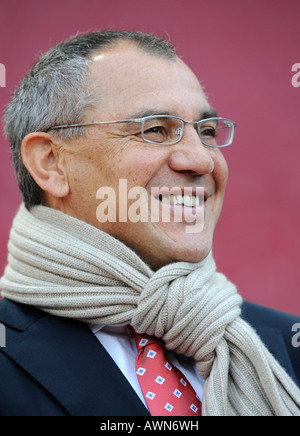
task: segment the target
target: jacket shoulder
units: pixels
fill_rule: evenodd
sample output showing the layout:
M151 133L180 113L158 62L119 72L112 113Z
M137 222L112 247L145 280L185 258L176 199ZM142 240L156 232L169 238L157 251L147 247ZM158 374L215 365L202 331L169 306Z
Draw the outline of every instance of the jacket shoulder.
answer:
M300 388L300 337L299 339L299 346L294 339L295 333L295 326L300 324L300 317L296 315L288 313L264 306L250 302L243 302L241 317L250 324L260 337L264 344L284 368L294 381Z
M26 329L35 324L43 315L37 310L33 309L28 306L14 303L10 300L2 299L0 302L0 323L3 328L5 339L0 346L0 416L46 415L52 415L62 416L69 415L62 405L52 396L46 390L22 365L9 354L10 348L18 347L19 342L22 346L23 333ZM32 401L28 401L31 397Z
M121 416L148 415L147 410L127 380L88 326L84 323L73 319L58 317L28 306L5 300L0 302L0 322L5 326L7 339L5 348L0 348L0 415L28 416L37 415L105 416Z
M5 298L0 300L0 323L12 328L19 330L24 330L31 324L40 319L42 315L41 311L30 306L14 302Z
M242 317L251 324L266 325L275 329L278 324L282 327L290 327L294 323L300 323L300 316L299 316L282 311L247 301L244 301L242 305Z

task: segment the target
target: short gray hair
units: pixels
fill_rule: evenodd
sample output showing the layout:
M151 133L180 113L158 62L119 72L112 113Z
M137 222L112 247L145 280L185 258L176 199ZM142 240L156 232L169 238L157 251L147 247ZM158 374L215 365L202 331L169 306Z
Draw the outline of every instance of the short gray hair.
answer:
M6 137L10 140L13 163L23 200L27 209L42 202L42 190L36 183L23 164L21 156L21 145L24 138L27 134L38 131L46 131L53 125L74 124L82 122L87 110L97 106L99 102L89 85L89 70L88 65L92 53L108 46L120 40L128 40L147 53L172 60L177 57L177 53L173 45L168 41L152 34L146 34L141 32L115 31L106 30L78 35L64 42L60 43L41 56L22 80L15 92L11 101L8 105L4 116ZM80 128L72 128L58 131L64 139L83 135L84 129Z

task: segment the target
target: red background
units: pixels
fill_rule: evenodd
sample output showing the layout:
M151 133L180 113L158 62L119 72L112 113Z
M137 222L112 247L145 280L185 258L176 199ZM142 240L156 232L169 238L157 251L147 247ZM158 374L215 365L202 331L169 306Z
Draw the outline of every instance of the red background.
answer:
M7 103L13 89L38 56L55 44L77 33L108 28L147 31L170 37L177 47L183 59L195 72L203 84L212 104L222 116L235 120L238 124L235 144L224 152L228 162L230 174L224 208L215 234L214 253L218 266L238 287L240 293L246 299L300 315L299 287L300 283L299 195L300 127L300 88L292 87L292 65L300 62L300 0L83 0L0 0L0 62L6 66L6 87L0 88L1 113ZM0 185L1 223L0 234L0 275L4 270L7 254L7 241L12 219L21 201L11 165L8 142L1 136Z

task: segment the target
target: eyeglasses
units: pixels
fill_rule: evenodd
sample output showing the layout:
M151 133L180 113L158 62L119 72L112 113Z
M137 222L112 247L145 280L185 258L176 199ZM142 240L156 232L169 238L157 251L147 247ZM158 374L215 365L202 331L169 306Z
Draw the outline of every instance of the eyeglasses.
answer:
M58 129L92 126L96 126L110 124L128 123L127 131L129 135L140 135L145 142L153 144L168 145L172 145L177 143L183 138L184 129L187 124L191 124L196 127L201 141L204 145L211 147L218 148L229 146L233 141L236 125L236 123L225 118L216 117L204 119L196 122L192 121L186 121L178 117L169 115L152 115L139 118L121 120L98 122L78 124L59 125L51 127L46 131Z

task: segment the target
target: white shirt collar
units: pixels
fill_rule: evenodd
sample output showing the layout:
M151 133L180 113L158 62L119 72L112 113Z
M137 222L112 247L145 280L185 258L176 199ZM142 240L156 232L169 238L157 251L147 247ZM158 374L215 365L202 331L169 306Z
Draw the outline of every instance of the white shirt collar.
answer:
M129 335L129 332L127 328L127 324L125 325L108 325L96 323L88 323L89 328L91 329L94 334L101 330L107 332L105 333L120 334Z

